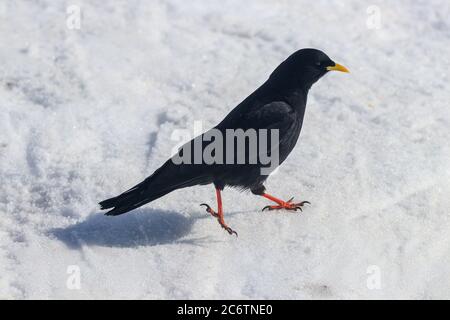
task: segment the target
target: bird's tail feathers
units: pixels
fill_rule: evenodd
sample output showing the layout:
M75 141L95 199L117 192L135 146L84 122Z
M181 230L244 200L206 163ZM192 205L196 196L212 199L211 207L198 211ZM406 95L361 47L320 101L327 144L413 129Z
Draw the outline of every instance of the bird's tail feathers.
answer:
M117 196L100 202L99 205L102 210L114 208L111 210L104 214L113 216L122 214L141 206L158 198L176 189L172 186L164 188L153 188L153 177L151 176L142 182L121 194Z
M175 190L200 183L203 177L199 176L189 177L176 174L175 170L164 169L164 165L152 175L140 183L121 194L115 197L102 201L99 203L102 210L107 209L113 209L104 214L114 216L125 213L141 206L157 199ZM167 163L166 166L170 166Z

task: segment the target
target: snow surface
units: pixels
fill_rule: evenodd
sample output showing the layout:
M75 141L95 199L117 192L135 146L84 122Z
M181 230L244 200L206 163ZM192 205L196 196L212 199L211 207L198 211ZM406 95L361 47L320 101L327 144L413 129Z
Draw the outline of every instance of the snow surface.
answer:
M256 298L311 299L330 298L450 298L450 207L449 78L450 36L449 1L256 1L133 1L29 1L1 0L0 5L0 298L28 299L35 298L239 299ZM97 202L121 192L148 176L169 157L177 141L171 138L175 130L192 130L195 121L203 121L205 129L215 125L237 104L265 80L278 63L303 46L319 48L351 70L351 74L331 73L311 88L302 136L291 156L267 183L268 190L281 197L313 202L302 214L260 211L268 202L251 194L224 190L225 221L239 233L239 239L229 235L198 204L216 202L212 185L179 190L121 217L105 217L98 211ZM82 11L81 30L68 29L66 7L77 3ZM80 269L80 289L67 286L72 265ZM376 5L382 22L379 29L369 28L366 22ZM381 288L370 286L375 275Z

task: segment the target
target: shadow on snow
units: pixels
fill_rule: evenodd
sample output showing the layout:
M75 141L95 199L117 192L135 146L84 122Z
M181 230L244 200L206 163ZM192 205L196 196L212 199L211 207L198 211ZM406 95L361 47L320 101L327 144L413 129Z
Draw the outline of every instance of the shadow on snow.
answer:
M150 246L173 243L177 243L200 244L204 239L181 239L191 231L194 221L199 218L190 218L176 212L160 210L146 209L138 209L131 213L113 217L98 214L94 214L86 218L86 220L64 228L57 228L49 231L50 235L65 243L70 248L76 249L86 245L93 245L113 247L125 247Z

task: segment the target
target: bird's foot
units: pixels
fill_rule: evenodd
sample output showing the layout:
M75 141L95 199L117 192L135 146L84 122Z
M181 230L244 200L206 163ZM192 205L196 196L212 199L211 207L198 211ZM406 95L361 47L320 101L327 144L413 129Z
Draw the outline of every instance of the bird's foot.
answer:
M212 215L213 217L217 218L218 221L221 227L227 231L230 235L234 234L237 236L238 236L237 232L232 229L228 226L227 226L222 217L211 208L208 204L203 203L199 206L204 206L206 207L206 211Z
M222 221L222 223L219 219L219 223L223 229L225 229L230 235L235 234L237 238L238 237L238 233L225 224L226 223Z
M213 217L218 218L219 215L207 204L203 203L199 205L201 206L205 206L206 208L206 212L210 213Z
M280 202L278 205L266 206L261 210L263 211L267 210L266 209L270 211L273 210L278 210L283 209L292 211L296 211L298 210L302 211L302 207L306 204L310 204L310 202L308 201L303 201L298 203L294 203L292 202L294 198L291 198L291 199L285 202L285 201Z

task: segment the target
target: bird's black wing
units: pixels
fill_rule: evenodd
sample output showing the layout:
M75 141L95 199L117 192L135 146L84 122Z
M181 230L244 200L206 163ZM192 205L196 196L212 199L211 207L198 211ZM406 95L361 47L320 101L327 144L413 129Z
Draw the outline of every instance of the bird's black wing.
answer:
M241 108L237 110L235 108L230 114L231 116L224 119L217 127L223 132L227 129L241 129L245 131L249 129L255 129L257 134L256 150L249 145L246 140L245 150L238 150L236 144L234 144L234 165L223 165L218 167L216 173L216 178L221 184L240 187L245 189L260 183L267 178L267 175L262 173L261 168L273 168L264 172L269 172L284 161L293 148L298 137L299 119L297 111L289 104L283 101L275 101L264 105L253 104L245 110ZM242 152L245 152L245 164L240 164L239 159L243 158ZM272 136L274 129L278 131L278 137ZM265 138L262 134L261 128L267 130ZM260 146L265 139L265 147ZM228 142L227 145L233 145Z
M247 124L248 128L261 129L274 129L285 130L296 121L296 115L294 109L287 103L283 101L276 101L264 105L261 107L256 108L252 108L248 113L243 114L242 121Z
M295 109L289 104L283 101L276 101L260 106L255 105L255 104L248 108L236 108L216 127L222 131L226 129L242 129L244 130L253 129L257 130L264 129L270 130L275 129L279 130L279 143L283 143L284 139L289 139L290 135L297 126L297 125L301 125L301 119Z

